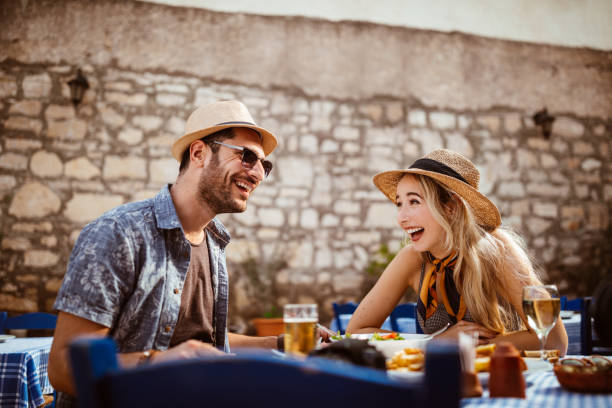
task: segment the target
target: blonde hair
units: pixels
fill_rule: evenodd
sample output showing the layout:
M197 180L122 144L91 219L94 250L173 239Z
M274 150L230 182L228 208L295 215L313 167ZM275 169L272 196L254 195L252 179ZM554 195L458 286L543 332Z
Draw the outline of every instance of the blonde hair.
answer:
M405 175L417 179L423 191L425 201L434 219L438 222L445 232L444 246L447 251L455 251L458 256L453 277L458 290L464 300L472 318L478 323L491 330L501 333L517 330L523 326L520 316L508 300L508 290L503 283L509 279L502 277L503 273L513 273L515 279L526 284L531 278L533 271L532 263L524 248L524 244L521 238L510 230L501 227L489 232L477 224L471 208L464 199L438 182L426 176L416 175Z

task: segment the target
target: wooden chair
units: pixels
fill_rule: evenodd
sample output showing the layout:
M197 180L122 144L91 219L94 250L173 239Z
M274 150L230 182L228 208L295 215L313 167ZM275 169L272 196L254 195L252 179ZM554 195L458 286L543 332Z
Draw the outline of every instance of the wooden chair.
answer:
M412 302L400 304L395 307L390 316L392 330L398 332L406 332L406 330L402 330L401 324L398 319L407 318L414 319L415 327L415 333L423 334L423 330L418 322L416 311L416 303Z
M455 344L433 343L428 345L425 372L421 381L413 382L395 380L388 377L386 372L321 358L310 358L304 361L250 350L235 356L207 356L189 360L167 362L124 369L118 367L114 343L110 338L98 339L78 339L71 344L69 353L80 407L91 408L111 407L116 408L131 408L135 406L183 408L202 405L235 407L244 406L291 406L295 408L319 406L357 406L400 405L458 407L460 398L460 365L458 348Z
M0 334L4 334L6 330L11 330L24 329L28 330L41 329L55 329L57 319L57 315L48 313L43 313L39 312L33 313L28 313L12 317L8 317L6 312L0 312Z

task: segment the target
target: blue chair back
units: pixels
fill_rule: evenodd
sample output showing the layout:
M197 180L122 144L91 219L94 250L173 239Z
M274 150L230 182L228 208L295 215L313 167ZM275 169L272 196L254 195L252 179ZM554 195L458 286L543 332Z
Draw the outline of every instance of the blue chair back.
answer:
M345 328L341 320L340 315L347 314L353 314L357 308L358 304L353 302L349 302L342 304L337 303L333 301L332 305L334 313L334 317L337 327L341 334L345 334L346 326Z
M417 333L423 333L422 329L418 321L417 316L416 307L416 303L412 302L400 304L395 307L390 316L392 330L398 332L406 332L406 330L402 330L401 325L398 320L404 318L414 319L415 331Z
M79 404L86 408L147 406L152 408L172 406L178 408L203 405L220 406L279 406L288 405L298 408L309 408L323 404L327 406L372 406L381 404L404 405L458 407L460 392L460 365L457 345L430 343L427 349L426 372L422 381L414 382L400 381L389 378L385 372L321 358L310 358L304 361L250 350L235 356L208 356L195 359L160 363L127 369L118 369L114 345L111 339L81 339L70 345L70 356Z
M588 355L592 354L593 343L592 332L592 326L590 313L589 311L591 299L590 297L578 298L569 300L566 296L561 296L560 301L562 310L566 310L580 312L581 317L580 326L580 337L581 341L580 348L580 353L583 355Z
M7 317L7 312L0 312L0 334L4 334L6 330L17 329L24 329L28 330L39 329L55 329L57 319L57 315L48 313L43 313L39 312L33 313L28 313L12 317Z

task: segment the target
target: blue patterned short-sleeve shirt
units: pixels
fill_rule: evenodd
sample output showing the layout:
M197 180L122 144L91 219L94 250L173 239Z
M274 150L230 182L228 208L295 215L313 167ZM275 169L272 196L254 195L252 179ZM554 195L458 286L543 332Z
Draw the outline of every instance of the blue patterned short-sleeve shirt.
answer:
M117 343L119 352L133 352L151 349L164 350L168 348L178 319L182 291L190 260L190 245L185 237L170 194L169 186L165 186L154 198L120 206L106 213L86 226L80 234L71 255L64 280L55 303L54 308L98 323L109 328L109 334ZM231 237L220 222L214 218L205 229L208 247L214 294L214 335L216 347L229 352L226 327L227 323L228 281L225 257L225 247Z

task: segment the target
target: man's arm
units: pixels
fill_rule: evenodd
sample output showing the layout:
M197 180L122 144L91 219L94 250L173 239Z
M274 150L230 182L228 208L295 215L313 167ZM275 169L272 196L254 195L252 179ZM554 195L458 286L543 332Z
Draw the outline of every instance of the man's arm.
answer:
M249 347L273 349L277 349L278 336L269 336L259 337L242 335L234 333L228 333L228 337L231 348L238 348Z
M71 341L80 336L104 337L108 334L109 328L94 322L69 313L60 312L58 318L53 341L49 357L48 370L49 380L55 389L72 395L76 395L69 359L68 350ZM181 359L192 358L204 354L225 354L211 345L194 340L189 340L163 352L157 352L148 360L152 363L174 359ZM145 358L144 352L122 353L118 354L119 363L123 367L131 367L136 365Z

